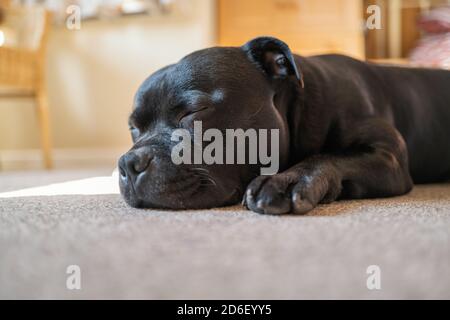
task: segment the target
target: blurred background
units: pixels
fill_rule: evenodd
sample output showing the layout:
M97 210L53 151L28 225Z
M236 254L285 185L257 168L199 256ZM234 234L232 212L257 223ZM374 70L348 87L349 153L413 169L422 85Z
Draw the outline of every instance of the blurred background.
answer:
M216 45L239 46L254 37L262 35L276 36L287 42L294 52L306 55L336 52L363 59L407 65L450 68L450 0L179 0L18 1L0 0L0 171L105 167L114 168L119 155L131 146L127 122L135 91L144 79L159 68L175 62L192 51Z

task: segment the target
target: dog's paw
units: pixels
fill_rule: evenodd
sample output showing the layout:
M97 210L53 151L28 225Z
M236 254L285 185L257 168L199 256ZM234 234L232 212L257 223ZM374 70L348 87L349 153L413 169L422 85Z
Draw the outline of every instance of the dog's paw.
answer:
M298 179L293 179L292 176L284 174L278 174L273 176L260 176L254 179L249 185L244 196L243 203L248 209L258 213L275 215L291 213L294 214L304 214L312 210L320 203L328 203L334 201L338 196L341 189L339 185L333 181L329 181L326 176L313 176L304 174L298 177Z

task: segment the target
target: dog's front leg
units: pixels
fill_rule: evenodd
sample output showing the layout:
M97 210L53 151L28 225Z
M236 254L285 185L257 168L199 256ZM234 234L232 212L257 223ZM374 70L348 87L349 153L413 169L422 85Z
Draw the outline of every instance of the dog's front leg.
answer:
M326 154L318 154L308 158L284 172L271 176L262 176L258 177L250 183L244 196L244 204L251 210L259 213L270 214L279 214L290 213L303 214L311 210L320 203L328 203L340 198L362 198L385 197L400 195L409 192L412 187L412 181L409 173L407 151L405 142L397 130L382 120L372 119L363 122L348 134L343 136L342 145L346 146L342 151Z

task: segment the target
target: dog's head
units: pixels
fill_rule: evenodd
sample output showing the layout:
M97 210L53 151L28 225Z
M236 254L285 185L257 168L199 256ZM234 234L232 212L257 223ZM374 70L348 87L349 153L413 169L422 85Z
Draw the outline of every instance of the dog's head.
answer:
M254 143L248 130L258 133L264 128L268 135L258 138L261 142L263 138L270 140L267 155L271 155L270 131L278 128L279 138L277 149L279 169L285 168L289 155L289 133L286 116L287 101L294 90L299 87L300 75L288 46L278 39L264 37L252 40L242 47L212 48L192 53L173 65L163 68L144 81L135 96L134 109L128 121L134 145L119 161L121 192L127 203L134 207L184 209L209 208L237 203L241 200L247 184L258 175L263 164L259 156L256 162L251 161ZM227 145L227 129L243 129L237 133L247 133L243 144ZM243 150L247 152L241 162L237 159ZM212 160L203 158L207 153ZM193 161L178 161L186 158ZM222 139L218 133L223 133Z

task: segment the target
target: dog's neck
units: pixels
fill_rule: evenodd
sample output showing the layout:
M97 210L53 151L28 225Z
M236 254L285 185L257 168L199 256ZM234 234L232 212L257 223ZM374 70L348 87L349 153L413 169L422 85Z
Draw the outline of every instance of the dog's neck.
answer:
M296 62L299 69L302 74L303 86L301 82L294 83L298 79L292 80L290 91L290 98L286 116L289 127L292 150L293 155L290 159L296 159L292 161L300 161L312 155L320 152L324 144L325 144L331 121L327 121L327 116L323 110L325 100L323 94L319 91L320 81L319 70L304 57L296 56ZM320 127L316 125L320 122Z

